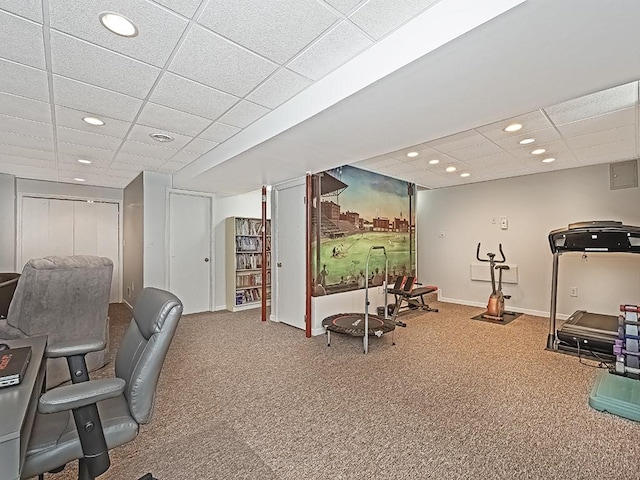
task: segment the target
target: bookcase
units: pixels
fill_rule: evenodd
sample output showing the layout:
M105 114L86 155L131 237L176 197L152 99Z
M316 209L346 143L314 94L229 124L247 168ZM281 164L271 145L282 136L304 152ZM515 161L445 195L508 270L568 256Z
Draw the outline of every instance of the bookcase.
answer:
M271 243L270 220L267 220L266 229L266 245L262 245L262 219L239 217L228 217L225 224L226 240L226 301L227 309L235 312L246 309L260 307L262 299L262 283L266 280L267 290L267 302L270 298L271 258ZM262 249L266 247L267 257L266 279L262 279Z

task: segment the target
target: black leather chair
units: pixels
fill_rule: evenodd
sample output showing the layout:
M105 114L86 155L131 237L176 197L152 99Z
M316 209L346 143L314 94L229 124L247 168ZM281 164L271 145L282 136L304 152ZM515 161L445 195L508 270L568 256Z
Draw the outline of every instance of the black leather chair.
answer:
M149 422L151 418L156 388L162 366L183 310L181 301L171 293L153 288L144 288L134 307L132 320L119 348L115 361L115 378L89 380L84 358L88 352L103 348L104 342L99 340L80 343L67 342L47 347L47 357L67 357L73 383L49 390L40 397L37 414L22 473L23 479L54 471L60 471L69 461L79 460L78 480L93 480L110 467L109 450L135 439L140 425ZM152 479L148 473L144 478Z

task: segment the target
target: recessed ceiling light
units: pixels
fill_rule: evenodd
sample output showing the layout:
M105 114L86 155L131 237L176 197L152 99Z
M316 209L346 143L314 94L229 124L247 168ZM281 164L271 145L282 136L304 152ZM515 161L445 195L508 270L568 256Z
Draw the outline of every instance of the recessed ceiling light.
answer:
M86 123L95 126L101 126L105 124L105 122L95 117L88 116L81 119Z
M175 139L171 136L166 134L160 133L152 133L148 135L153 139L160 142L170 142L174 140Z
M527 138L520 141L519 140L519 144L524 145L526 145L534 142L536 140L532 138Z
M470 173L466 172L465 173L461 173L460 176L464 178L469 177L470 175Z
M407 153L407 157L413 158L418 156L419 154L418 152L412 151Z
M523 128L523 125L518 123L508 125L504 130L506 132L515 132Z
M111 12L103 12L99 15L99 19L105 28L118 35L126 37L134 37L138 35L138 30L131 20L119 14Z
M77 160L79 163L86 164L91 164L92 162L91 160L83 159L79 159Z
M74 178L75 181L81 182L85 182L85 179L81 178Z
M428 164L434 165L438 164L440 161L437 159L436 159L429 160Z
M455 171L458 169L454 166L450 166L446 168L445 171L450 173Z
M555 161L555 158L546 158L541 161L544 163L550 163Z
M536 149L531 152L534 155L539 155L546 152L546 149L540 148L538 149Z

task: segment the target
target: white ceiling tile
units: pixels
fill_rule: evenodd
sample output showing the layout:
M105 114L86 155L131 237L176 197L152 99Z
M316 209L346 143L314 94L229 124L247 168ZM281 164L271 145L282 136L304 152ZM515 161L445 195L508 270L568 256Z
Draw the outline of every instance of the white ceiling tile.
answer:
M143 0L109 0L108 11L117 12L133 21L139 32L136 37L125 37L114 34L102 26L98 19L100 14L105 10L104 0L55 0L50 3L50 23L52 28L159 67L163 67L187 25L188 21L161 7Z
M449 155L458 160L464 161L480 157L484 157L490 155L499 155L505 153L502 149L488 140L481 144L455 150L449 152Z
M349 18L357 25L374 38L378 40L384 36L410 20L424 10L439 0L407 0L400 2L396 0L371 0L362 7L355 11Z
M97 159L104 161L112 159L115 152L111 150L104 149L93 147L86 145L81 145L58 141L57 145L59 153L66 154L72 156L76 156L76 158L93 159Z
M137 165L130 163L125 163L114 161L105 172L105 176L106 175L117 177L128 177L132 175L136 175L143 170L143 166Z
M528 113L497 122L484 126L476 128L475 130L491 140L495 141L503 139L520 137L531 134L534 132L551 127L550 123L544 114L539 110ZM523 124L523 128L515 132L505 132L503 128L515 123Z
M167 72L162 77L150 97L150 101L173 108L214 120L218 118L240 99L237 97L215 89L178 76Z
M115 151L119 147L122 142L121 138L97 134L65 127L59 126L57 128L57 139L61 142L73 143L81 145Z
M154 0L159 4L163 5L180 14L191 18L196 11L202 0Z
M469 166L476 168L487 166L504 165L516 165L521 163L509 154L505 152L501 152L503 153L494 154L481 157L476 157L468 160Z
M227 38L280 64L284 63L309 44L337 20L337 16L314 0L278 0L277 5L261 0L246 0L242 2L235 0L211 0L200 17L199 22Z
M34 159L34 158L14 156L15 155L0 154L0 165L2 168L3 173L12 173L15 175L14 171L23 168L27 170L33 169L37 169L44 170L42 169L53 170L49 173L57 177L57 165L55 160Z
M196 136L212 122L210 120L149 102L143 108L142 112L138 118L138 123L144 125L182 134L189 136Z
M55 153L51 150L41 150L32 148L28 148L16 145L10 145L4 144L0 145L0 149L4 154L35 159L38 159L55 161Z
M282 68L250 94L246 98L246 99L269 108L274 109L304 89L313 82L308 79L303 77L287 69Z
M346 14L352 10L356 5L360 4L364 0L323 0L328 4L335 8L343 14Z
M609 152L604 152L598 155L590 156L583 156L578 159L578 165L583 166L616 162L639 158L635 149L625 149L621 147L620 150Z
M165 162L163 159L156 157L143 156L125 152L120 152L114 159L111 165L114 168L128 168L123 165L127 165L131 168L155 167L160 165Z
M49 96L47 74L45 71L29 67L5 60L0 59L0 91L30 98L46 102L49 102Z
M569 149L565 142L560 141L547 142L549 143L527 145L520 149L510 151L510 153L514 158L521 159L534 159L557 155L558 153L567 152ZM542 154L535 155L530 152L540 148L547 150Z
M180 150L182 151L177 152L174 156L169 159L169 161L182 164L183 166L190 163L195 160L201 156L199 153L190 152L185 150Z
M37 22L42 23L42 0L0 0L0 9L8 11Z
M76 166L80 166L80 171L86 167L93 168L104 169L110 165L111 161L111 157L82 156L74 155L66 153L58 152L58 160L59 164L63 164ZM78 162L78 158L82 158L86 160L89 160L93 163L89 164L82 164ZM65 168L71 168L70 166Z
M0 30L0 57L41 69L45 69L45 61L42 25L4 12L0 11L0 23L2 27Z
M89 113L94 112L84 112L61 106L56 106L55 112L57 125L87 132L115 137L124 138L130 126L131 123L100 115L97 116L106 123L101 126L96 126L85 123L82 119Z
M51 43L52 69L54 73L131 96L143 99L147 96L160 71L159 69L122 55L55 31L51 31ZM126 76L121 72L127 72Z
M577 148L573 149L576 159L581 163L586 159L593 157L607 158L602 162L609 161L613 161L616 154L625 154L628 152L636 152L636 143L634 138L603 144L599 144L584 148ZM620 158L617 160L622 160L627 158Z
M64 162L58 161L58 170L67 174L72 174L76 177L88 179L94 179L104 174L108 170L103 167L99 167L92 165L83 165L76 162L75 163L69 162Z
M12 145L43 150L48 150L53 151L54 149L53 139L49 138L43 138L12 133L8 132L0 131L0 144Z
M188 151L197 154L201 155L207 152L217 146L218 144L217 142L213 142L201 139L202 138L194 138L184 149Z
M56 104L79 110L88 114L101 115L117 119L130 121L135 118L143 102L142 100L92 85L56 75L53 75L54 96Z
M526 133L519 135L508 136L508 137L496 140L494 142L504 149L509 151L520 150L529 150L536 147L537 145L551 142L561 140L561 137L555 129L549 127L544 129ZM525 145L518 144L520 141L528 138L533 138L535 142Z
M122 160L121 154L129 154L142 156L165 160L173 156L176 152L176 150L161 147L139 142L131 141L130 140L125 142L119 153L117 159Z
M588 95L549 107L545 108L545 110L553 122L557 125L562 125L566 123L573 122L595 116L628 108L637 104L638 100L638 81L623 85Z
M243 128L249 125L270 111L270 110L262 106L243 100L242 100L228 111L227 113L220 118L220 121L233 126Z
M634 125L636 122L636 107L629 108L613 112L558 126L558 129L562 134L566 138L578 136L628 125Z
M346 62L373 44L365 35L350 22L344 21L316 42L288 65L291 69L313 80L317 80Z
M0 92L0 114L12 116L45 123L51 123L51 104L38 101L24 97L4 93Z
M162 164L161 169L162 170L168 173L174 173L178 171L183 168L186 165L180 162L169 161Z
M634 125L628 125L616 128L573 137L566 139L568 146L573 149L578 149L590 147L597 145L604 144L626 140L635 140L637 133L637 127Z
M23 135L53 139L53 127L51 124L43 123L25 119L13 117L5 115L0 115L0 131L10 132Z
M277 69L276 65L200 27L194 26L188 35L169 68L170 71L212 87L239 96L244 96Z
M182 148L191 141L193 137L179 134L173 132L161 131L157 128L140 125L134 125L129 134L128 139L137 142L148 144L154 147L162 147L168 149L174 150L174 152ZM171 136L175 139L170 142L159 142L150 136L152 133L163 133Z
M237 133L242 129L230 125L222 124L224 123L215 122L200 135L199 137L203 139L216 142L221 143L231 137Z
M428 143L429 147L435 149L440 152L445 153L460 149L487 143L487 139L475 131L470 130L467 131L441 138Z

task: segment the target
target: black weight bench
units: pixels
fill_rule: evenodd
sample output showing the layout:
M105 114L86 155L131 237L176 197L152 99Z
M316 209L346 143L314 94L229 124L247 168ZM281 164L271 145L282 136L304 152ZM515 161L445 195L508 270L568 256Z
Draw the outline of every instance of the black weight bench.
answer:
M438 290L438 286L421 286L413 288L416 284L414 276L398 277L393 287L387 289L388 292L394 295L395 302L395 306L390 320L395 321L396 317L403 312L418 309L429 312L438 312L438 308L432 308L424 301L424 295L434 292Z

